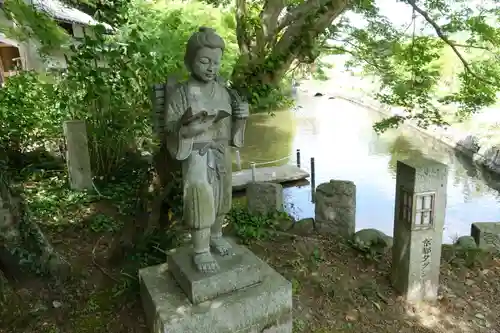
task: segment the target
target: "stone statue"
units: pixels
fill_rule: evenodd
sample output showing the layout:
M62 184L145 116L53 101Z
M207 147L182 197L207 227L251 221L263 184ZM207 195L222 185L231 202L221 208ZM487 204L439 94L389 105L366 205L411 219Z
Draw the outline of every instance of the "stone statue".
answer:
M202 27L188 39L184 60L185 65L190 73L190 77L186 82L174 84L170 82L163 86L164 107L159 110L156 105L158 131L165 142L166 147L171 157L181 162L183 186L183 219L191 229L193 248L193 262L198 271L205 273L215 272L220 268L212 253L226 257L232 253L230 244L222 237L222 228L225 216L230 210L232 197L232 162L230 146L241 147L243 143L246 120L249 114L247 103L243 102L237 93L226 87L218 75L225 46L223 39L211 28Z

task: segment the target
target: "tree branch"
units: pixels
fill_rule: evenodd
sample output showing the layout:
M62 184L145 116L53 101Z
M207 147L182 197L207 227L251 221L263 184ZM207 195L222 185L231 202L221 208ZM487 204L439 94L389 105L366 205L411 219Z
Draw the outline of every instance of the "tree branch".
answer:
M236 0L236 19L237 25L236 30L236 34L239 48L241 53L245 55L249 54L250 49L250 45L248 36L247 31L247 11L246 0Z
M306 57L310 60L315 56L310 54L314 43L318 36L322 33L332 24L333 20L343 13L348 6L349 0L310 0L305 3L306 6L300 5L295 9L302 8L301 11L302 15L295 20L291 20L292 23L286 27L286 29L275 44L271 53L268 58L274 61L278 60L281 64L280 69L273 73L273 82L277 82L289 68L294 60ZM302 12L311 7L312 11Z
M288 49L294 41L294 39L302 33L312 36L317 36L327 28L333 21L337 17L347 8L348 0L310 0L300 5L287 15L285 19L277 28L280 32L283 28L288 27L274 49ZM323 13L319 15L315 15L320 8L328 4L329 5L328 9Z
M337 41L342 42L348 44L356 50L350 50L342 46L332 45L323 45L323 48L328 49L335 49L352 55L353 56L358 58L367 64L381 71L385 70L378 64L377 63L375 59L373 59L373 61L367 59L363 57L359 54L359 47L353 43L349 41L345 40L339 40Z
M447 45L451 47L453 51L462 63L466 71L475 78L481 81L490 84L488 85L496 86L496 84L490 81L483 77L482 77L475 73L471 66L468 62L463 56L458 49L456 44L451 41L446 35L441 28L430 16L426 11L422 9L417 5L415 0L406 0L408 4L428 22L434 29L439 38L444 41Z
M325 48L330 49L334 49L350 54L355 57L359 58L363 61L369 65L375 67L373 68L381 69L376 64L367 60L360 56L359 55L359 54L354 51L346 49L346 48L338 46L330 46L326 47L325 45Z
M322 6L323 6L331 0L309 0L304 2L288 12L283 18L283 19L279 21L277 25L276 32L277 33L281 31L286 27L303 17L309 13L316 11Z
M493 51L486 47L477 45L472 45L456 43L450 40L454 46L462 48L469 48L485 50L493 53Z
M262 10L260 14L261 24L261 29L258 35L260 35L257 42L257 49L262 50L267 46L265 45L273 40L275 35L278 31L276 29L278 22L278 18L281 13L285 7L285 0L266 0Z

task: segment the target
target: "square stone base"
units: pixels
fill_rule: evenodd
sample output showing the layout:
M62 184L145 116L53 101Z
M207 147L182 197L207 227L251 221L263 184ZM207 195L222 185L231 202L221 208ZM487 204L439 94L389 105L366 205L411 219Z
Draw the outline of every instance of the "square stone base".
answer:
M214 299L194 305L176 282L173 276L168 270L168 265L164 264L145 268L139 271L141 290L141 296L148 324L152 333L292 333L292 287L290 283L264 262L256 257L262 263L258 269L261 275L260 282L249 287L218 296ZM255 256L252 252L246 255Z
M195 268L193 262L193 251L192 246L187 246L170 251L167 261L169 271L192 303L196 304L213 299L220 295L244 288L261 282L262 276L259 270L264 262L245 247L237 244L230 239L226 239L232 247L232 255L224 256L223 257L212 253L217 261L220 267L219 271L215 273L205 274L198 272Z

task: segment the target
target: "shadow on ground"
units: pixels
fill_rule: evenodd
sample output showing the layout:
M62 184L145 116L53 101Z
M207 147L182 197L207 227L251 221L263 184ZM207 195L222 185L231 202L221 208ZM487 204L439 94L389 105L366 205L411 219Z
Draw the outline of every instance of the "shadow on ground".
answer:
M472 268L468 268L455 258L451 247L444 246L441 272L439 301L433 305L424 304L413 306L408 305L394 291L389 281L391 256L387 254L376 261L365 257L339 239L316 237L295 237L283 236L270 242L259 242L253 245L252 249L292 282L294 293L294 332L324 333L332 332L438 332L459 333L478 332L493 333L500 329L498 316L500 305L496 300L500 295L500 283L498 279L500 272L500 260L491 258Z

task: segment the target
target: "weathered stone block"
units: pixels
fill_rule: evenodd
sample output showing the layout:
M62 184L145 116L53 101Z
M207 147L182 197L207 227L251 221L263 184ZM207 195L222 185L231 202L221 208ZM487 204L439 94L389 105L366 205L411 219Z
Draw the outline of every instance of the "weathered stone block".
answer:
M470 250L478 248L474 238L471 236L462 236L458 238L454 244L455 248L461 250Z
M148 324L153 333L260 333L292 333L292 287L290 283L265 263L261 261L261 266L257 269L261 276L260 283L234 292L222 295L213 300L194 305L177 284L172 275L168 273L168 264L149 267L140 270L139 274L141 289L141 296Z
M476 153L478 152L480 148L479 139L473 135L469 135L464 138L458 141L456 145L456 148L461 151L464 151L468 153Z
M477 164L481 165L494 172L500 173L500 146L482 145L479 150L473 157L473 161Z
M247 204L248 209L251 214L260 215L267 215L274 212L283 210L283 189L282 185L274 183L255 182L253 183L249 183L246 190Z
M371 228L369 229L363 229L356 232L353 237L353 246L359 250L368 252L373 253L383 253L388 249L392 248L393 242L393 238L376 229Z
M315 199L315 218L317 230L322 233L337 233L343 236L348 237L353 236L355 229L356 193L356 186L352 181L332 180L330 182L321 184L316 188Z
M308 236L317 232L315 227L316 225L314 218L305 218L300 220L293 223L292 228L289 230L291 233L303 236Z
M218 272L211 274L204 274L197 271L194 266L192 258L193 252L192 247L188 246L171 251L167 261L170 273L173 275L178 284L193 304L197 304L209 300L213 299L220 295L244 288L255 284L261 281L262 277L259 271L262 261L254 255L245 247L238 245L227 238L233 247L233 255L222 257L214 254L220 267Z
M471 224L471 235L474 239L479 248L486 249L492 249L500 251L500 223L496 222L479 222Z

